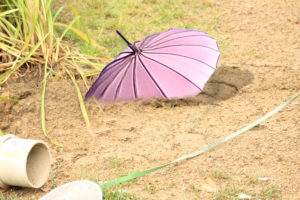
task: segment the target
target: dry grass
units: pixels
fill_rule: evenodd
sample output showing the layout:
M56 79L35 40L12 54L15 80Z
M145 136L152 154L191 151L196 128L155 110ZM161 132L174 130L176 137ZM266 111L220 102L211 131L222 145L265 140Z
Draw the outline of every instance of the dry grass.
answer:
M99 72L104 66L95 63L100 59L82 54L77 50L71 47L63 40L66 34L71 31L84 41L95 48L99 51L105 51L105 48L96 43L90 36L85 25L83 28L84 32L73 27L74 24L81 21L80 15L75 17L67 24L56 22L57 18L63 9L63 7L59 8L54 14L52 6L52 1L40 0L28 0L24 1L12 0L2 0L0 8L1 13L0 16L0 84L2 84L16 71L20 68L38 68L40 71L44 65L44 84L42 96L41 111L41 118L44 135L54 143L60 145L49 137L46 130L44 104L45 100L46 84L49 71L53 74L62 74L67 73L72 80L77 90L79 100L84 118L89 126L89 121L82 96L74 78L74 73L79 74L85 82L86 77ZM1 97L2 100L13 100L6 97ZM57 29L58 26L62 29Z

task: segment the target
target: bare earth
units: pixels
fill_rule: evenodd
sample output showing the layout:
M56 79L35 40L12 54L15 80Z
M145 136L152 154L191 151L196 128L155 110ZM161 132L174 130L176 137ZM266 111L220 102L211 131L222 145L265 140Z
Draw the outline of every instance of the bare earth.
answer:
M149 102L123 102L112 104L97 104L92 100L86 103L92 124L91 131L87 129L81 113L76 91L70 80L52 80L47 84L46 105L46 117L48 134L57 141L63 144L63 149L47 141L42 132L40 114L40 104L42 88L42 82L38 75L31 77L27 74L24 78L12 79L0 89L0 94L15 98L24 98L19 103L0 101L0 110L1 128L7 133L13 133L20 137L46 140L50 146L53 159L51 175L44 188L52 188L72 180L89 179L100 181L108 181L136 171L140 171L166 163L184 155L198 150L259 118L283 102L300 92L300 2L296 0L288 1L267 1L255 0L250 2L234 0L232 1L216 1L213 8L221 15L218 35L228 43L225 53L221 56L217 70L205 88L205 92L193 98L166 101L156 100ZM235 139L199 157L163 169L123 185L122 188L138 197L152 199L208 199L213 195L202 186L208 177L214 181L220 191L229 186L244 187L244 192L258 197L263 187L277 187L280 195L269 199L300 200L300 99L297 100L267 121ZM7 194L14 192L26 199L35 199L45 194L40 190L13 188L2 192ZM249 177L268 177L268 181L264 182L245 184ZM82 93L88 89L79 81ZM219 173L229 176L215 175ZM90 86L94 79L89 82Z

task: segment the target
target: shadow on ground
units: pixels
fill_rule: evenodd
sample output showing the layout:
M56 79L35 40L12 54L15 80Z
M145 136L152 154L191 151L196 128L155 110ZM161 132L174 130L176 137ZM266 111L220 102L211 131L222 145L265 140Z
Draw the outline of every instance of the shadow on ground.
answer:
M223 65L217 69L208 82L205 87L202 93L196 96L182 99L172 99L170 100L156 99L150 102L151 105L157 108L165 106L175 107L178 106L196 106L200 104L215 104L219 102L230 98L236 95L237 92L242 88L251 83L254 77L252 73L247 70L242 70L236 66L228 66Z

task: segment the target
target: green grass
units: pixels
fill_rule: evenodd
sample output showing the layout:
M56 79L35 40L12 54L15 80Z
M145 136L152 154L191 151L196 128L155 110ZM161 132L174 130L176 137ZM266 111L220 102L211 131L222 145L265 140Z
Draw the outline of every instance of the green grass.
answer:
M107 160L109 164L110 169L111 168L119 168L120 166L120 161L118 156L110 156L110 158L109 156Z
M0 95L0 100L4 100L14 102L18 102L22 100L20 99L14 99L1 96Z
M66 3L67 10L63 14L64 18L60 19L64 22L68 22L68 16L72 15L76 16L73 11L75 9L80 16L82 16L84 21L91 33L91 37L97 41L108 49L108 56L113 57L117 56L119 52L125 49L126 45L115 32L116 28L131 42L141 40L150 34L161 32L173 27L179 27L196 29L205 31L218 39L218 31L222 17L215 8L215 5L211 2L207 0L203 1L191 0L187 1L181 0L176 1L166 0L127 0L129 1L117 0L106 1L100 0L86 0L79 4L75 0L71 0ZM80 48L83 52L94 55L97 55L96 50L91 52L89 45L79 43ZM70 40L74 40L74 35L66 35ZM223 49L223 44L220 44L220 48ZM81 26L77 24L77 29Z
M265 198L266 199L272 199L276 198L280 199L281 197L281 192L278 188L277 186L272 186L273 185L269 186L265 186L261 189L260 196Z
M211 198L213 200L238 200L238 194L244 192L244 191L240 185L232 184L228 185L225 185L227 186L220 191L215 193L211 196Z
M244 179L244 183L247 185L253 185L261 183L260 182L258 178L260 177L260 174L255 175L257 176L252 176L246 175L246 177Z
M125 190L117 189L107 188L109 189L104 189L103 192L103 200L143 200L140 198L138 198L133 195L127 193Z
M4 133L1 129L0 127L0 136L3 136L4 134Z
M106 158L105 166L107 166L116 176L118 178L125 176L129 174L137 173L137 171L134 171L126 165L126 162L122 162L118 156L117 155L113 155ZM120 187L130 187L130 186L139 182L139 179L131 179L133 180L126 181L119 184ZM133 160L132 162L134 162Z
M211 173L211 177L212 177L216 179L229 179L230 175L225 173L226 172L220 171L212 171Z
M261 199L268 200L277 199L281 199L281 192L276 185L272 185L272 184L266 182L262 182L258 180L259 174L252 176L254 175L243 174L245 173L241 173L239 174L235 174L236 176L235 178L229 179L223 179L221 175L220 180L222 181L224 186L218 191L212 194L210 199L213 200L238 200L239 198L238 199L239 194L243 193L244 194L249 195L254 199ZM219 177L219 174L218 176L215 177Z

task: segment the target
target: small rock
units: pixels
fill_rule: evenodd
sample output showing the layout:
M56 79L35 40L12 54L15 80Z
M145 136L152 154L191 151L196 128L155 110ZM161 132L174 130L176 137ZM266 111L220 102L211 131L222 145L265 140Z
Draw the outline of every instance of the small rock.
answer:
M105 130L101 130L94 132L97 134L107 134L112 132L112 130L110 129L103 129Z
M270 180L266 177L259 177L258 180L261 181L267 181Z
M246 194L240 193L238 196L239 199L251 199L252 197L251 196Z

